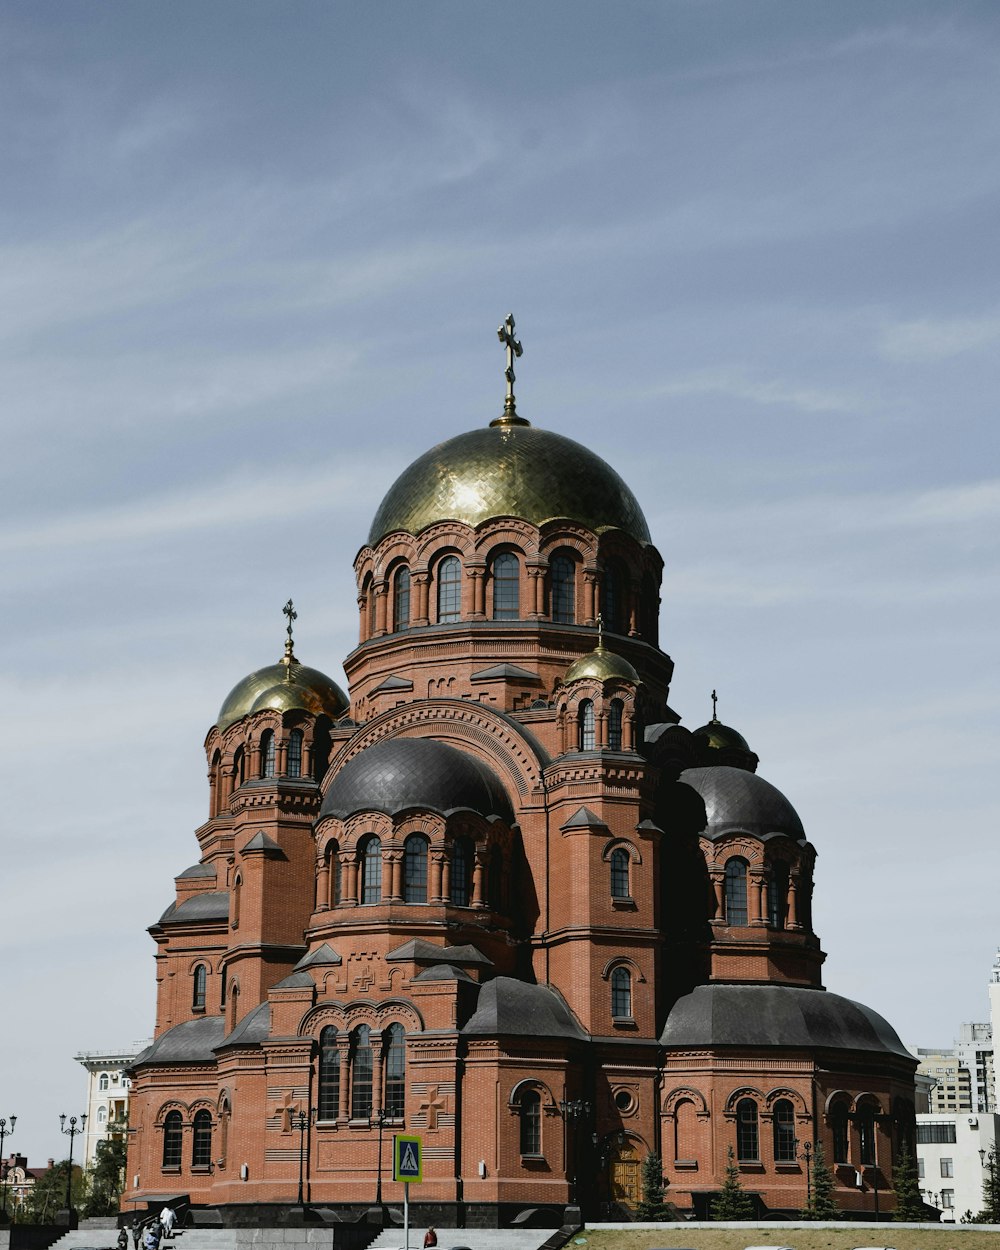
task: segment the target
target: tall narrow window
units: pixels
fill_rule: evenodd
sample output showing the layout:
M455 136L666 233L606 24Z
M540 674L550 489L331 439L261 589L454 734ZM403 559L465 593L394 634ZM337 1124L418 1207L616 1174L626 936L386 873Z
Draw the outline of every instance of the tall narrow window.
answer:
M620 567L616 564L609 564L604 568L601 578L601 614L604 627L607 631L614 633L622 633L623 599L623 579Z
M581 751L594 750L596 745L594 704L588 699L581 702L578 714L578 746Z
M196 1169L204 1169L210 1167L212 1156L212 1120L211 1113L205 1109L199 1109L193 1117L192 1148L192 1167Z
M236 749L234 756L234 784L238 786L242 785L246 779L246 774L245 753L242 746Z
M520 1154L528 1156L539 1156L541 1152L541 1096L536 1090L526 1090L521 1093L519 1100L520 1120Z
M412 834L406 840L404 846L404 876L403 885L404 901L408 903L427 903L427 880L428 846L427 839L419 834Z
M233 880L231 907L231 927L236 930L239 926L241 907L242 879L241 875L238 871Z
M370 1031L367 1025L358 1025L351 1034L350 1060L351 1074L351 1120L362 1120L371 1118L372 1105L373 1054L370 1039Z
M514 620L519 618L520 564L514 553L506 552L495 556L492 567L493 607L493 618L500 620Z
M172 1170L180 1168L182 1155L182 1119L180 1111L169 1111L166 1116L163 1125L163 1141L162 1164L163 1170Z
M338 1033L335 1026L327 1026L321 1031L319 1045L318 1099L317 1116L320 1121L335 1121L339 1114L340 1080L340 1053L338 1045Z
M847 1163L849 1158L849 1146L848 1113L846 1105L842 1102L836 1102L830 1109L829 1117L832 1130L833 1148L833 1163Z
M732 857L725 864L725 886L726 924L733 926L746 926L748 922L747 899L747 861L739 857Z
M774 1104L773 1115L773 1145L775 1162L794 1162L796 1155L796 1143L794 1113L794 1108L791 1100L781 1099Z
M392 1023L383 1035L383 1051L385 1067L385 1075L383 1089L383 1104L389 1117L393 1119L403 1119L405 1110L405 1034L402 1024Z
M610 858L611 896L615 899L630 899L629 867L630 859L627 851L621 848L616 848L612 853Z
M769 867L767 880L768 919L771 927L777 929L784 929L787 914L788 866L784 861L775 861Z
M272 779L275 775L275 765L276 757L274 732L266 729L261 738L261 777Z
M565 555L557 555L550 561L550 603L552 620L557 623L575 623L575 562Z
M194 1010L203 1011L206 1005L207 983L207 972L204 964L198 964L194 970L193 983L192 1006Z
M858 1110L859 1160L862 1166L874 1166L876 1162L875 1123L875 1109L870 1105L866 1105Z
M328 867L329 897L330 906L338 906L342 901L342 867L338 842L332 842L327 846L326 855Z
M99 1079L99 1090L103 1092L109 1090L110 1080L107 1073L102 1073Z
M746 1098L740 1100L737 1106L737 1156L739 1161L759 1161L758 1107L752 1099Z
M471 901L472 872L474 853L470 839L463 837L454 838L452 849L451 876L450 892L452 904L458 906L468 906Z
M410 621L410 603L411 583L410 570L404 565L398 569L394 577L393 586L393 627L395 632L402 631L408 629Z
M369 579L366 586L366 596L368 627L368 637L370 638L374 636L376 628L376 598L374 581Z
M288 778L300 778L302 774L303 750L303 732L297 728L290 732L288 745L286 770Z
M382 870L382 851L380 839L372 834L363 839L360 850L361 866L361 904L378 904L381 900Z
M437 618L439 624L460 621L461 603L461 565L457 556L448 556L441 560L437 568Z
M330 721L328 717L322 716L317 719L313 733L312 768L313 779L321 781L328 767L331 746L330 733Z
M610 750L619 752L622 748L623 736L623 713L624 707L621 699L613 699L610 703L608 725L608 745Z
M505 893L504 888L504 857L500 846L494 845L491 850L488 865L487 892L490 905L494 910L503 910Z
M611 998L612 1016L616 1019L632 1019L632 1000L631 977L627 969L620 967L613 970L611 977Z

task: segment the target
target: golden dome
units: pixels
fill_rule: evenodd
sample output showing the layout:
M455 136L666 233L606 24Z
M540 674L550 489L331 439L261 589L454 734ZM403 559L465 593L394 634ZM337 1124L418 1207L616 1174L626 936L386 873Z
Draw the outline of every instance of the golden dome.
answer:
M709 747L720 750L734 748L749 753L750 749L744 737L734 729L714 718L707 724L692 731L693 735L704 739Z
M580 658L570 665L565 675L564 682L568 683L585 678L593 678L603 682L614 679L626 681L635 685L640 684L640 678L634 667L624 658L600 645L594 651Z
M317 715L322 714L335 718L343 714L348 706L347 696L333 680L321 672L303 665L295 658L288 642L285 655L280 662L253 672L239 682L227 696L218 715L217 724L220 733L250 713L268 709L280 711L301 710Z
M538 526L553 519L574 520L597 532L619 528L643 544L651 541L645 517L629 487L606 462L582 445L564 436L532 427L518 417L513 421L501 419L487 428L470 431L437 445L405 469L385 496L372 523L368 544L373 547L390 532L403 531L416 535L439 520L457 520L474 527L490 517L515 516Z

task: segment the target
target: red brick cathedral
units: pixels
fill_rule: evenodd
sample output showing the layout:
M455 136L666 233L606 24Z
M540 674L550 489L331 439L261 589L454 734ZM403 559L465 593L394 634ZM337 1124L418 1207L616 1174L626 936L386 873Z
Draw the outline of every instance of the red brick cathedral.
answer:
M425 1180L411 1191L418 1220L502 1226L533 1207L556 1222L569 1205L594 1216L636 1206L643 1158L658 1151L677 1209L703 1215L732 1155L759 1211L797 1212L805 1203L816 1146L821 1144L845 1211L891 1210L892 1165L913 1135L913 1059L880 1015L821 987L822 948L811 923L815 852L790 801L757 773L758 759L740 734L715 719L691 732L667 703L673 663L659 641L661 559L634 494L610 466L576 441L532 426L515 412L513 322L506 322L508 397L501 417L428 450L388 489L355 562L361 636L344 664L350 693L294 655L291 604L283 658L236 683L206 737L210 805L195 864L175 877L176 898L153 926L158 995L155 1041L134 1063L127 1203L181 1194L228 1223L268 1218L299 1201L346 1217L403 1196L390 1179L390 1135L407 1131L423 1138Z

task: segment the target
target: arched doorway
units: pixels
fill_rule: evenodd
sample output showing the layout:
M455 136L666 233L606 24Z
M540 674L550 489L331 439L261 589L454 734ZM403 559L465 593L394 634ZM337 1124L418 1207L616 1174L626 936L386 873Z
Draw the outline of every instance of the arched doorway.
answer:
M641 1201L641 1163L639 1150L634 1142L628 1139L620 1140L613 1143L608 1158L608 1188L611 1202L633 1207Z

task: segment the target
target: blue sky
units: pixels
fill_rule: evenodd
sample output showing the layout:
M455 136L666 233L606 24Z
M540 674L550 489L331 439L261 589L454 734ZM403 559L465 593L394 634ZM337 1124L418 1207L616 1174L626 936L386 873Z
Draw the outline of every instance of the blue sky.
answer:
M171 899L172 876L194 861L208 797L201 741L236 679L281 655L284 600L296 599L298 655L337 678L357 635L352 560L395 474L430 444L490 421L503 403L503 359L494 328L512 310L526 351L518 367L518 407L535 423L579 439L607 458L635 490L665 561L662 637L677 666L671 702L691 728L709 717L709 691L761 757L760 773L790 796L819 852L815 914L831 989L874 1005L913 1044L948 1044L962 1021L985 1017L985 985L996 944L998 682L996 662L1000 301L996 225L1000 211L1000 13L992 3L507 3L56 3L21 0L0 11L0 362L4 433L0 541L6 802L0 899L1 1113L21 1117L13 1144L41 1160L64 1151L57 1115L83 1110L84 1076L71 1054L147 1036L153 1008L152 944L144 931Z

